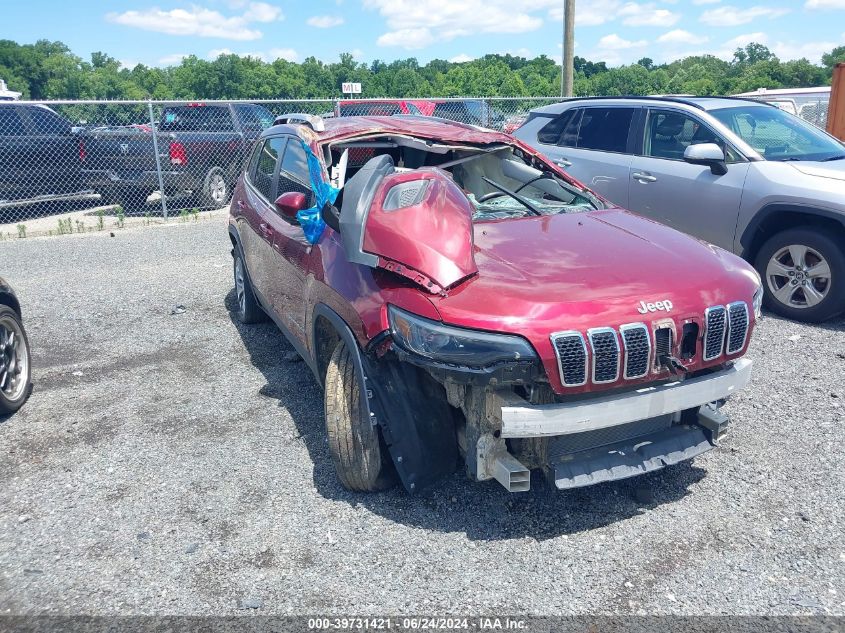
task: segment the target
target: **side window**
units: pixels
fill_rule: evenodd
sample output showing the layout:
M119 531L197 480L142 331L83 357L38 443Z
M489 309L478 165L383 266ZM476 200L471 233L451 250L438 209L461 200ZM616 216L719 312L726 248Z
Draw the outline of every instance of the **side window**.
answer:
M55 113L44 108L38 107L32 107L28 109L28 113L33 124L36 134L49 135L70 134L70 124Z
M685 114L671 111L650 110L646 126L643 152L645 156L657 158L676 160L683 160L685 150L688 146L705 143L714 143L726 150L727 160L734 163L739 158L714 131L699 121Z
M17 108L13 107L0 105L0 136L24 136L26 133L23 123L18 113Z
M254 131L261 131L271 126L274 120L274 116L265 108L254 105L248 105L236 104L234 107L241 127L247 130Z
M627 149L627 142L631 124L636 109L630 108L584 108L578 135L577 147L581 148L608 152L625 153Z
M549 145L555 145L574 146L573 139L574 141L572 127L574 127L574 136L577 137L577 123L579 119L580 109L574 108L564 112L552 119L544 126L539 130L537 138L539 143ZM570 142L566 144L565 137L569 138Z
M254 168L250 173L250 179L254 187L269 201L275 200L274 190L274 177L279 157L284 149L285 139L281 137L277 137L268 139L261 145L257 155L252 159L255 163Z
M307 162L307 155L299 139L292 139L288 143L281 164L278 182L278 195L288 192L299 192L309 196L309 203L313 205L313 197L310 184L311 180Z

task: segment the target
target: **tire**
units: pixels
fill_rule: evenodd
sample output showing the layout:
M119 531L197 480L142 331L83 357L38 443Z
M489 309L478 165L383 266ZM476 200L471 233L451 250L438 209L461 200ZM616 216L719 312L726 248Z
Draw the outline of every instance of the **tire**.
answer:
M237 309L236 313L239 321L244 324L254 324L265 320L266 316L255 297L248 272L240 249L239 247L235 247L233 262L233 270L237 305Z
M31 357L29 343L19 315L11 307L4 305L0 305L0 415L9 415L21 408L28 398L32 390L31 373Z
M228 203L232 195L232 191L223 169L219 167L212 167L206 174L203 180L202 187L198 197L199 204L204 208L215 209L223 207Z
M845 255L842 244L817 229L806 227L782 231L771 238L760 248L754 265L763 280L764 292L764 305L773 312L790 319L815 323L825 321L845 311Z
M389 489L395 482L395 472L380 438L378 428L365 419L365 409L360 406L360 391L353 356L342 340L336 347L329 362L326 375L324 396L326 425L329 448L337 475L342 485L350 491L367 492Z

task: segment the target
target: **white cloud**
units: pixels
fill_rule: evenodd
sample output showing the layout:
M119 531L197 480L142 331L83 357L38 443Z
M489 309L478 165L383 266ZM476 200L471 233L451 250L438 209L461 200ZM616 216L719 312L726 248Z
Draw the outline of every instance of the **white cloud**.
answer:
M449 59L450 62L455 63L462 63L472 61L476 58L467 54L462 53L453 57Z
M283 17L281 9L279 7L263 2L251 2L246 5L247 9L242 17L248 22L258 22L267 23L279 20Z
M386 21L389 31L378 38L377 43L381 46L400 46L408 49L421 48L438 41L446 41L459 37L479 33L523 33L538 29L542 24L542 19L525 12L551 6L550 0L528 0L520 10L515 10L514 3L507 0L464 0L460 3L449 0L364 0L364 6L371 10L377 10Z
M614 33L605 36L599 39L596 45L590 53L585 56L589 59L605 61L609 66L616 66L628 62L640 56L650 43L646 40L627 40Z
M264 58L268 62L274 61L277 59L283 59L287 61L294 62L298 61L299 55L297 51L291 48L272 48Z
M188 55L183 53L175 53L177 54L172 54L161 57L158 61L159 65L167 66L176 65L180 63Z
M787 61L805 58L814 63L820 63L822 55L829 52L836 47L841 45L841 43L819 41L821 42L805 42L801 43L789 41L790 42L781 42L779 41L771 46L771 50L782 60Z
M665 33L657 38L657 42L665 44L687 44L691 45L700 44L707 42L709 38L705 36L698 36L693 34L688 31L681 29L676 29Z
M249 57L261 60L267 62L271 62L277 59L284 59L288 61L296 61L300 58L298 54L294 49L288 48L275 48L271 49L267 52L256 51L248 52L235 52L228 48L224 48L211 49L206 56L209 59L216 59L221 55L229 55L234 54L240 57Z
M693 5L701 5L712 4L716 4L721 2L721 0L694 0L692 1Z
M678 22L680 15L664 8L659 8L653 1L642 4L635 2L623 2L619 0L594 0L590 2L584 1L576 4L576 13L575 18L576 26L584 27L601 25L610 22L619 18L623 18L623 23L630 26L671 26ZM563 8L560 1L551 0L545 3L550 6L549 16L552 21L560 22L563 18ZM536 5L544 0L535 0Z
M730 27L745 24L761 18L766 18L773 19L784 15L790 12L790 9L784 8L760 6L756 6L745 9L741 9L731 6L724 6L706 11L700 16L700 21L710 26L723 27Z
M435 38L428 28L418 28L414 29L402 29L386 33L378 37L376 44L384 47L399 46L410 50L424 48L434 42Z
M681 16L666 9L658 8L652 3L644 4L639 4L632 2L628 2L618 12L619 16L624 16L623 23L630 26L659 26L666 27L674 25L680 18Z
M615 50L625 50L644 47L648 45L648 40L642 40L634 41L626 40L615 33L613 34L607 35L599 39L597 46L600 49L617 51Z
M250 2L245 5L245 10L241 15L225 16L218 11L194 5L189 9L181 9L163 10L156 7L143 10L129 10L122 13L108 13L105 18L110 22L140 29L168 34L218 38L243 41L259 39L263 35L261 31L247 26L256 23L265 23L283 19L282 11L277 7L263 2Z
M805 4L805 8L810 9L841 9L845 10L845 0L807 0Z
M306 21L308 25L319 28L331 28L344 24L344 18L340 16L328 15L322 15L320 16L313 16Z

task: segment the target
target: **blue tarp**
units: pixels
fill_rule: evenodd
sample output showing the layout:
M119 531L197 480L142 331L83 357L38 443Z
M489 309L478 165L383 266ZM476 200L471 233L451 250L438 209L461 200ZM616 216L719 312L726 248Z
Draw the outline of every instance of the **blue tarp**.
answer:
M318 158L307 143L301 141L306 153L312 189L315 194L315 205L307 209L302 210L297 213L297 218L309 243L314 244L318 242L326 226L321 216L321 211L326 203L334 203L340 191L323 180L322 173L322 168Z

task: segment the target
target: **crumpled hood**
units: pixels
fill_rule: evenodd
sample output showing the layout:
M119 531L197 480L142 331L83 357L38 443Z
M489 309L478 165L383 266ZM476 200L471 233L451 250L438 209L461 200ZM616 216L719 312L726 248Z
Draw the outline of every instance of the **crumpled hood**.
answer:
M620 209L479 223L474 224L474 257L479 273L448 292L446 297L431 297L444 321L496 331L520 332L528 330L546 332L607 326L671 316L677 319L701 317L706 307L742 300L750 302L757 285L756 274L748 264L726 251ZM639 313L640 302L651 303L669 300L673 310L644 314Z
M845 181L845 159L827 162L791 162L789 165L803 174L817 177L828 178Z

